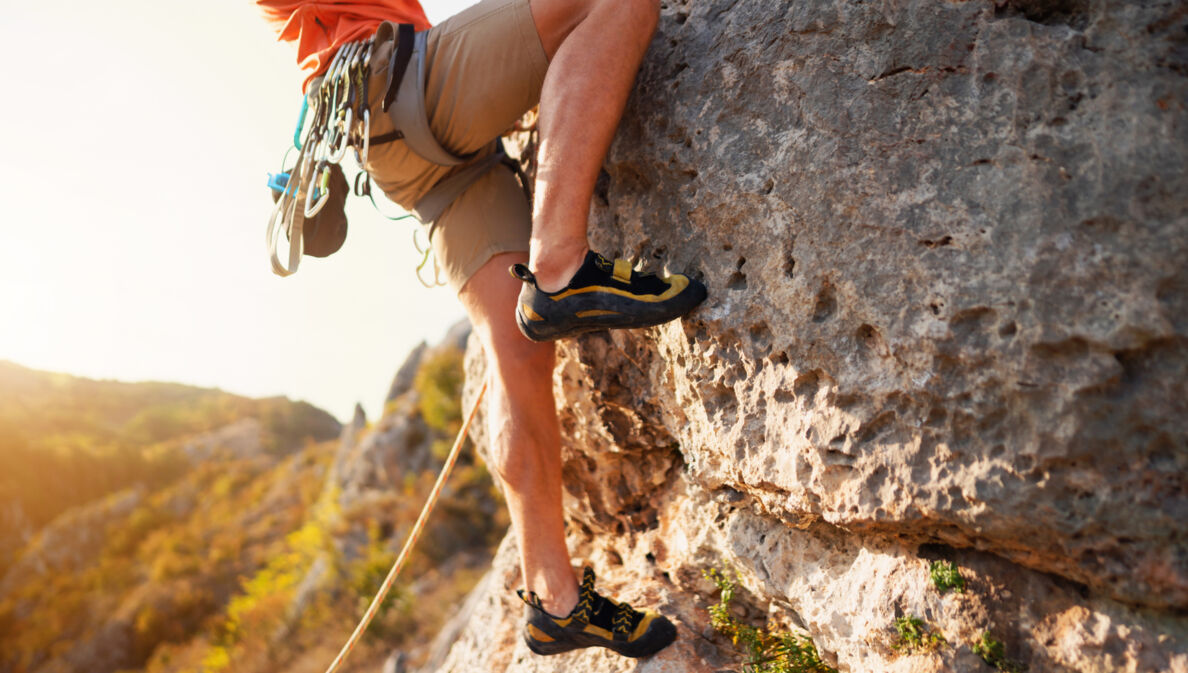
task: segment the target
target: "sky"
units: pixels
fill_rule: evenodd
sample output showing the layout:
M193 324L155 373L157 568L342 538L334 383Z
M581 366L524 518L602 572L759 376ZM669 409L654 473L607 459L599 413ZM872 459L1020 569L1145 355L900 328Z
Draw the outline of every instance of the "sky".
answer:
M436 341L464 314L451 289L425 289L415 278L414 224L384 220L364 198L348 201L349 234L342 250L327 259L304 258L297 275L281 279L270 272L263 235L272 206L265 174L278 171L301 105L300 76L291 44L279 43L251 0L212 0L195 3L125 0L106 3L69 1L8 3L0 33L8 83L0 115L4 135L0 172L0 360L92 378L170 381L206 386L255 397L281 395L310 402L347 421L358 401L373 419L380 413L390 380L406 354L421 340ZM428 0L425 9L434 24L472 3L467 0ZM401 211L380 196L380 207L395 215ZM342 162L349 180L356 168L351 158Z

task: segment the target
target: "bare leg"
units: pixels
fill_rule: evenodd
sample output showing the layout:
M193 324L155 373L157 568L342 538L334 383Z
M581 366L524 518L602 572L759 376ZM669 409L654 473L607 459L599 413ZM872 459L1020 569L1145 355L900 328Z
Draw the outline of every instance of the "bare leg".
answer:
M547 611L555 615L566 616L577 602L577 586L564 536L561 484L560 438L552 386L554 344L531 343L518 330L511 310L522 284L507 273L509 265L526 261L525 253L506 253L493 256L465 285L459 294L485 350L488 364L487 414L493 470L502 482L513 527L518 537L525 586L539 595Z
M529 264L541 289L552 292L567 284L588 251L587 217L597 176L618 124L644 54L658 22L658 0L530 0L535 23L550 62L541 93L539 130L541 139Z
M541 288L555 291L566 284L580 265L587 250L587 217L596 178L617 126L639 66L658 20L658 0L530 0L530 7L550 64L542 89L540 123L541 138L530 254L505 252L488 260L459 293L487 355L489 384L487 408L493 470L502 483L519 545L525 586L540 597L546 612L566 616L577 602L577 585L565 541L561 491L560 437L552 389L553 345L529 342L516 327L513 310L522 284L505 271L512 264L529 260Z

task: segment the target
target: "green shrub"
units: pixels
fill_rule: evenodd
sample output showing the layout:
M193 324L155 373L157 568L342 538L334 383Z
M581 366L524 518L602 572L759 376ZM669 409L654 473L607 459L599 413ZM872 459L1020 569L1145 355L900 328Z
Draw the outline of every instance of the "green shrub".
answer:
M737 585L735 579L728 576L731 572L728 566L723 571L713 567L702 573L717 586L720 592L719 604L708 607L712 625L718 632L730 638L735 646L739 647L747 660L744 664L743 673L837 673L837 670L822 662L809 634L801 634L778 631L774 624L764 628L759 628L738 621L730 612L730 605Z
M422 416L429 426L447 434L456 433L461 423L461 392L464 381L463 354L458 348L448 348L432 355L420 366L414 380L414 388L420 395L419 405Z
M972 648L975 654L977 654L989 665L1000 671L1007 673L1022 673L1027 670L1026 666L1018 662L1011 660L1006 657L1004 644L993 637L989 631L984 631L979 640L975 642Z
M965 589L965 581L956 565L948 561L941 560L932 562L929 567L930 577L936 589L943 594L950 589L962 594Z
M366 555L352 563L348 573L348 584L352 595L356 597L356 613L363 615L382 586L397 557L397 553L387 548L375 529L369 531L371 540L366 550ZM394 583L386 597L379 607L365 637L374 638L387 642L399 641L410 630L415 605L413 597L402 584Z
M920 619L914 616L906 616L895 619L894 626L897 632L897 641L891 646L895 650L909 653L922 652L931 652L946 644L944 637L940 633L931 632L927 625Z

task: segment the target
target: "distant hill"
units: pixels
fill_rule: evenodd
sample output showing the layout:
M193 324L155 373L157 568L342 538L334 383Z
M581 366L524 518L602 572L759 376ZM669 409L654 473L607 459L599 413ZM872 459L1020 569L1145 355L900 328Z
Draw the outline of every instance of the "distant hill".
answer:
M0 395L6 439L21 453L4 452L7 465L21 468L29 484L5 477L6 498L17 493L40 505L34 485L61 481L82 488L86 463L100 472L124 461L132 468L108 474L109 485L124 480L129 485L62 512L36 531L0 573L0 672L47 673L322 672L382 582L433 484L446 450L461 424L462 353L457 338L439 346L417 348L396 376L383 416L369 423L360 410L345 430L312 407L280 400L254 400L172 384L112 384L4 367ZM432 635L453 615L484 570L509 521L485 466L466 450L441 496L434 517L384 607L352 657L350 670L378 670L395 648L406 661L421 662L432 656ZM52 457L77 470L62 480L39 467L20 465L32 457L48 464ZM309 442L333 430L333 441ZM134 480L138 469L151 476Z
M203 441L203 435L233 425L254 418L251 442L259 452L281 456L299 449L308 441L323 441L337 436L341 425L327 413L304 402L292 402L284 398L250 399L221 391L170 383L131 383L95 380L34 370L0 360L0 575L11 561L14 550L24 544L35 531L66 510L138 484L153 490L171 482L190 466L196 443L209 455L210 441Z

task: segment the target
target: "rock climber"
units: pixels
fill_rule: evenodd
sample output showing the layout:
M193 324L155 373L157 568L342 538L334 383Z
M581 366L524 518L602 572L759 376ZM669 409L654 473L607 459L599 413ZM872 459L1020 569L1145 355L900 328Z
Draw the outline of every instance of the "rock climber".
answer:
M534 199L531 205L510 169L488 170L427 226L436 261L467 311L488 361L487 417L494 473L501 480L520 552L525 612L524 638L532 652L549 655L597 645L631 657L650 656L675 640L675 626L664 617L597 594L590 567L577 579L565 541L562 504L560 434L552 388L555 340L595 329L652 326L686 315L707 296L703 284L685 275L659 276L637 272L628 260L609 260L588 248L587 219L595 183L659 16L659 0L484 0L432 28L417 0L256 0L283 40L296 42L299 64L310 72L305 87L328 67L340 45L374 36L370 62L371 138L392 134L394 124L380 109L399 34L382 23L411 24L424 35L424 105L432 134L448 152L478 160L494 151L492 143L539 103L539 147ZM393 202L409 209L440 181L466 168L437 166L398 141L371 146L364 168Z

